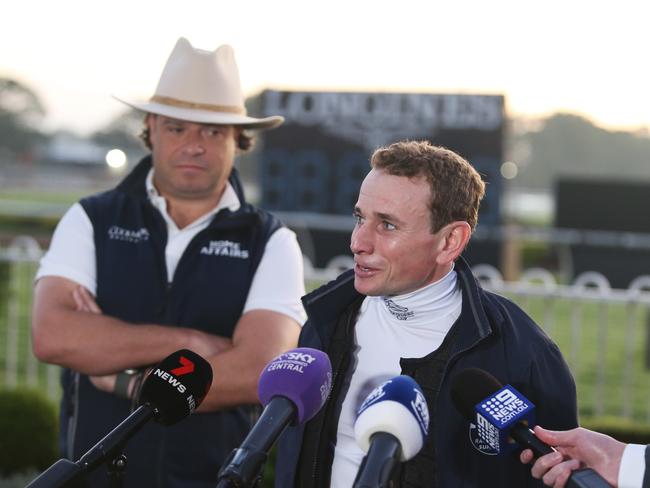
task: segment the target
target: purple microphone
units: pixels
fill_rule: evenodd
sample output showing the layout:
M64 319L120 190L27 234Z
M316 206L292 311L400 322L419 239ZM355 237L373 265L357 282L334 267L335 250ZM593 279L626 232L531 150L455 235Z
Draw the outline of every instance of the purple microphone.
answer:
M269 450L288 425L299 425L313 418L324 404L330 392L332 375L330 359L324 352L310 348L296 348L281 354L267 364L260 376L258 387L258 395L264 409L260 417L240 447L232 452L219 472L217 488L254 486L260 476Z
M296 348L280 355L270 362L261 373L258 386L258 393L260 401L265 407L275 398L287 398L295 408L295 416L292 420L297 424L301 424L313 418L325 402L331 388L331 366L328 356L322 351L310 348Z

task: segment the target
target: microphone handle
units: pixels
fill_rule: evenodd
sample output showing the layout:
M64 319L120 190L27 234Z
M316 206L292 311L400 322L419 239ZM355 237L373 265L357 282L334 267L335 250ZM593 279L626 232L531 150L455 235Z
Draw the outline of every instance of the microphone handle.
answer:
M352 488L387 488L391 475L400 458L401 448L399 440L391 434L384 432L377 432L371 436L369 449L360 466Z
M68 485L69 482L77 480L81 476L82 472L81 468L75 463L67 459L60 459L27 485L26 488L62 488Z
M510 435L518 444L525 448L531 449L536 458L556 451L555 449L538 439L534 432L527 426L522 423L518 423L511 430Z
M267 404L259 418L243 442L240 448L255 451L269 452L273 444L288 425L293 421L296 416L296 408L292 401L285 397L280 396L276 396Z
M555 449L541 441L530 428L520 423L515 426L509 434L517 443L526 448L531 449L536 458L555 451ZM595 471L590 468L585 468L573 471L566 485L569 488L611 488L611 485Z
M590 468L584 468L573 471L566 485L569 488L611 488L611 485L595 471Z
M115 455L119 449L122 449L124 445L139 429L155 415L156 411L150 404L145 403L132 412L129 416L82 456L76 463L81 468L83 472L90 472L96 468L110 457Z
M71 482L76 481L84 474L92 471L111 456L115 455L134 434L149 420L154 416L156 410L147 403L138 408L101 440L81 457L78 461L74 462L67 459L60 459L30 483L26 488L61 488L67 486Z
M217 488L238 487L249 488L256 485L259 479L261 470L266 461L268 452L282 432L296 416L296 407L290 400L284 397L278 396L271 399L264 409L260 417L239 448L233 450L219 472Z

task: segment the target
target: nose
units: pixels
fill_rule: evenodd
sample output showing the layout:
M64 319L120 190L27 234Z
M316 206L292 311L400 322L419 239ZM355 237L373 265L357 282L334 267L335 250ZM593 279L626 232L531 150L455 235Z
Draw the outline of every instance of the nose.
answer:
M201 130L192 130L187 132L185 143L183 147L183 150L186 154L194 156L202 154L206 151L204 145L202 138Z
M353 254L371 254L373 251L374 242L373 241L372 230L364 222L356 225L352 232L351 237L350 248Z

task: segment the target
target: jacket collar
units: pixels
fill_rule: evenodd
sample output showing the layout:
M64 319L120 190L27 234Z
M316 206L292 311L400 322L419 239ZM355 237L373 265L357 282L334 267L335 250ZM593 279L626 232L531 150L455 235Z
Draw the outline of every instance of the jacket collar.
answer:
M459 257L455 267L463 298L463 307L461 315L462 325L451 353L469 348L492 333L493 329L492 325L500 323L504 319L502 313L495 307L472 273L470 267L463 257ZM302 301L310 321L315 328L323 344L327 344L331 334L332 324L355 300L362 296L354 287L354 270L348 270L340 275L333 281L304 296Z
M493 325L502 321L503 317L499 311L493 307L486 294L472 273L467 261L461 256L457 259L455 267L461 289L463 300L462 311L457 325L459 329L451 350L451 356L470 348L493 333Z

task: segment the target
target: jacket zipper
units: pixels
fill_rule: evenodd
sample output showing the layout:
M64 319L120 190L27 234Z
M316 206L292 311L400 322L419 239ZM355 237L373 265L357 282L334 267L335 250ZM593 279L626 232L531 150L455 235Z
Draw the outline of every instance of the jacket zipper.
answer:
M357 313L349 313L346 321L345 340L349 345L348 349L345 354L341 359L339 368L333 373L332 382L332 387L327 402L327 407L318 437L320 445L330 423L329 421L331 416L332 409L336 407L335 402L339 400L339 390L340 386L339 381L342 373L346 373L349 366L349 357L355 345L349 341L353 318L356 318ZM320 484L324 481L322 476L322 457L315 455L312 466L312 480L320 480ZM332 442L331 436L327 436L323 452L327 452L329 457L329 446ZM320 486L327 488L324 484ZM331 461L333 461L333 452ZM330 484L331 482L331 474L330 476Z

